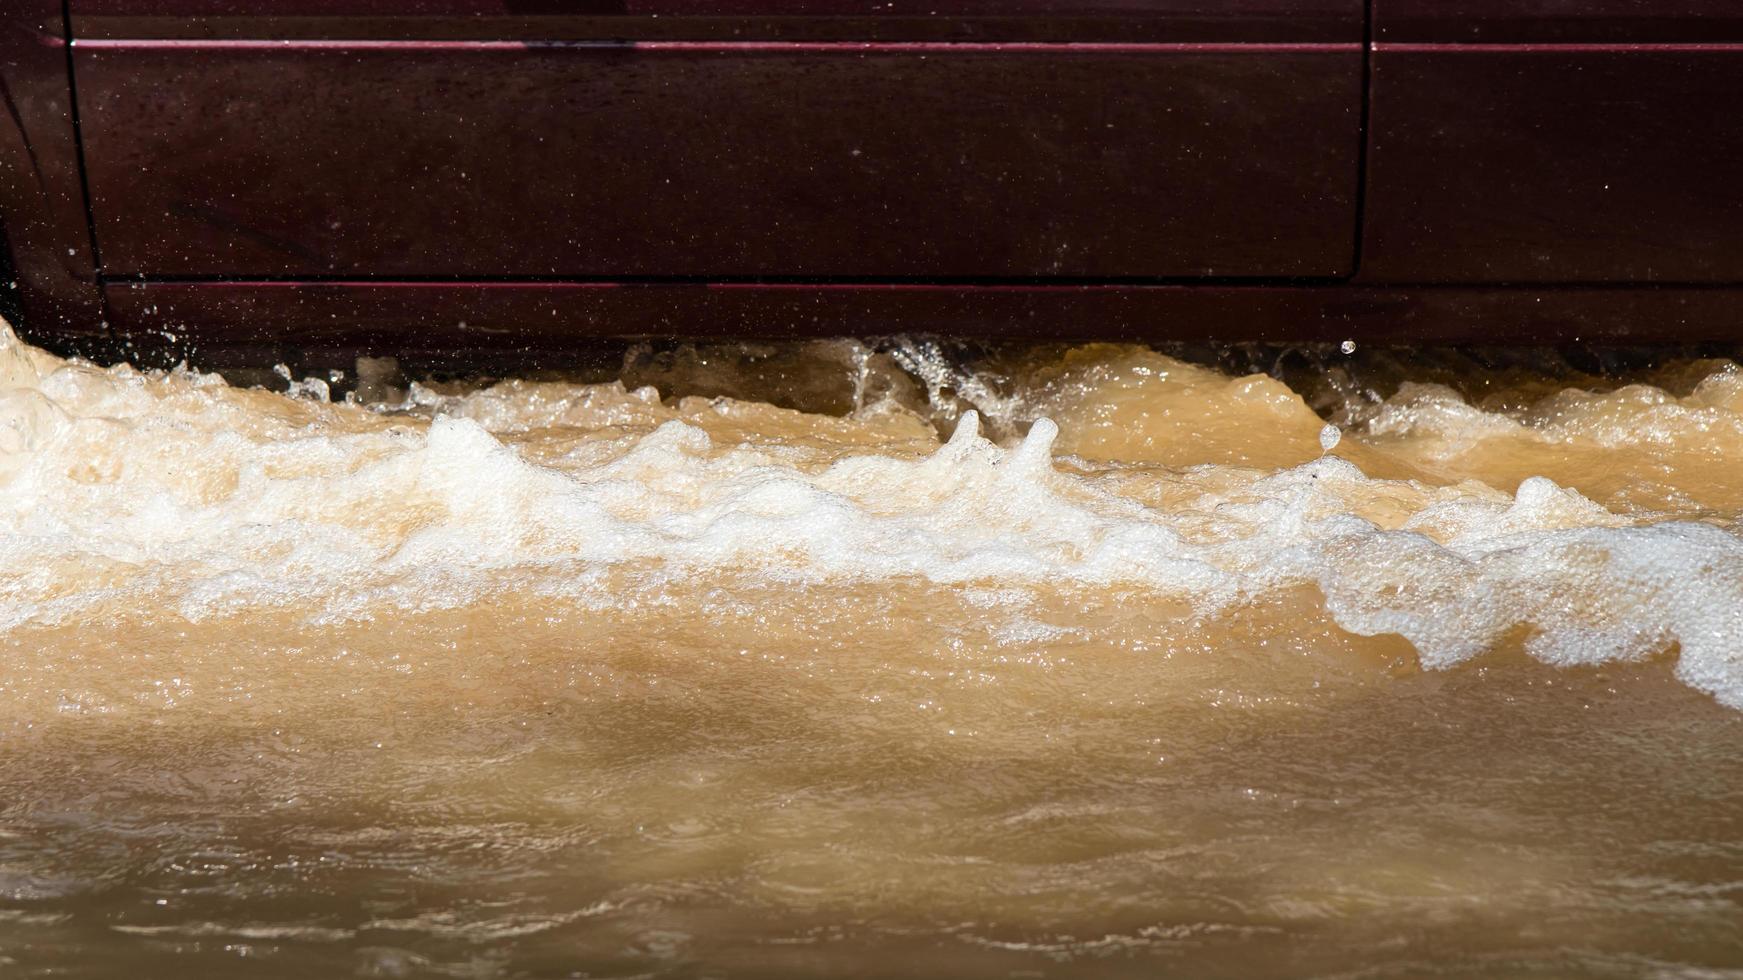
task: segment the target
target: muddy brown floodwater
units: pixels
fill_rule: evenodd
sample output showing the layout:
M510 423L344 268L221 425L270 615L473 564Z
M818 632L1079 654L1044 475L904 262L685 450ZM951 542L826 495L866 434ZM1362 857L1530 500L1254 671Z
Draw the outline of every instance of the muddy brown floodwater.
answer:
M1555 358L1280 351L1269 375L1232 369L1238 350L1188 360L1138 347L967 349L918 340L634 349L605 378L413 385L344 401L309 379L280 394L203 375L62 362L5 335L0 343L0 968L5 977L650 976L1743 977L1743 374L1733 362L1668 356L1620 372L1584 373Z

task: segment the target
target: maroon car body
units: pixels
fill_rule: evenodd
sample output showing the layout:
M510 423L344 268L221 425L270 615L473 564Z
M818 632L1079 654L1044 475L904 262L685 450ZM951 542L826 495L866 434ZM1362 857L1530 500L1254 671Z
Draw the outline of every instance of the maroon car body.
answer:
M1743 5L1733 0L312 0L266 4L224 0L7 0L0 54L0 200L24 325L33 335L168 350L276 346L387 351L553 348L594 336L890 333L1178 339L1557 342L1733 339L1743 330Z

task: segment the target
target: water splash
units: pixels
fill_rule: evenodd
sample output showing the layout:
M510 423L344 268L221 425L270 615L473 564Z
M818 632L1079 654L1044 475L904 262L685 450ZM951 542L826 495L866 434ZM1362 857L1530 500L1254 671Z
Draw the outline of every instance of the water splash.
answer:
M194 621L257 607L296 610L316 621L378 616L396 609L457 608L509 587L564 601L599 601L598 572L632 568L647 581L923 582L1138 591L1216 617L1291 588L1317 588L1336 623L1357 634L1402 634L1430 667L1463 663L1523 628L1531 654L1559 665L1633 659L1680 648L1679 677L1730 704L1743 707L1743 545L1730 515L1607 506L1543 475L1522 476L1511 491L1467 479L1446 464L1450 440L1482 470L1484 446L1596 444L1608 448L1743 445L1735 370L1716 369L1683 399L1626 388L1609 395L1565 394L1512 416L1472 407L1444 390L1405 386L1352 434L1325 424L1290 390L1267 378L1235 378L1131 348L1076 349L995 383L941 364L937 347L899 345L891 357L917 371L933 408L947 387L1001 414L1006 444L982 434L981 408L961 409L948 442L936 443L930 419L896 402L870 413L862 403L869 354L838 359L858 410L831 417L726 397L664 399L652 387L523 381L443 394L415 384L398 406L332 404L322 381L295 381L285 397L184 370L155 374L58 361L5 335L0 350L0 481L0 624L71 623L141 604Z

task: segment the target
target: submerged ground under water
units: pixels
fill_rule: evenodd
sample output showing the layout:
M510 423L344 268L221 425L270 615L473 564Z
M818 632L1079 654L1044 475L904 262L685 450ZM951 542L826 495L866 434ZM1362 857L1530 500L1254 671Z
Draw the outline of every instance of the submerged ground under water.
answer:
M1622 372L1585 373L1554 357L1314 352L1241 353L1181 358L1138 347L972 349L912 341L632 349L612 379L364 386L367 398L333 403L319 381L276 393L198 374L65 363L0 336L0 975L24 977L431 976L1743 976L1743 371L1729 361L1664 356Z

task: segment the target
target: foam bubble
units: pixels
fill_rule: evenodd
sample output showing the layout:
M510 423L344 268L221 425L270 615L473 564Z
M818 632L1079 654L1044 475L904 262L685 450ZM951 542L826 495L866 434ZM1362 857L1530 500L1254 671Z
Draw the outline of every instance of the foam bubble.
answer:
M1122 413L1191 405L1208 462L1180 469L1157 464L1192 448L1126 436L1129 456L1097 456L1047 416L1030 419L1024 436L1004 446L983 434L979 412L965 409L942 445L912 416L893 410L829 419L729 399L664 401L652 389L521 381L454 395L417 387L391 412L233 388L213 376L59 362L6 336L0 340L0 624L78 622L122 605L199 619L251 608L294 609L316 620L470 604L504 588L603 602L591 571L635 567L657 583L747 577L772 582L914 579L979 591L1115 587L1189 602L1204 616L1224 613L1283 589L1317 588L1335 622L1354 633L1403 635L1431 668L1466 662L1521 629L1530 654L1559 665L1635 659L1676 648L1683 681L1743 708L1743 543L1731 519L1678 520L1612 509L1557 481L1532 475L1508 493L1478 482L1378 479L1363 470L1374 443L1351 445L1348 459L1314 454L1351 437L1316 420L1293 393L1268 379L1234 379L1145 355L1069 356L1077 401L1059 383L1031 401L1082 421L1091 404ZM1530 427L1474 408L1444 389L1405 391L1366 428L1380 444L1423 428L1471 442ZM1229 465L1230 447L1252 433L1282 434L1294 463ZM1683 415L1733 411L1722 379L1675 406ZM1179 417L1148 430L1154 438L1184 439ZM1070 441L1080 454L1061 466L1054 446ZM1623 396L1655 412L1669 403Z

